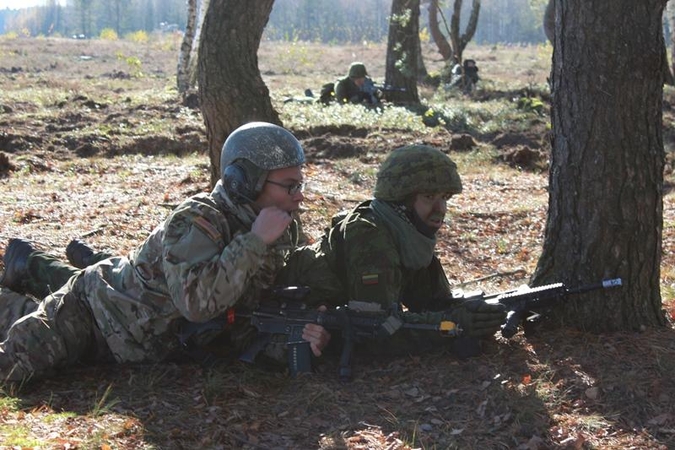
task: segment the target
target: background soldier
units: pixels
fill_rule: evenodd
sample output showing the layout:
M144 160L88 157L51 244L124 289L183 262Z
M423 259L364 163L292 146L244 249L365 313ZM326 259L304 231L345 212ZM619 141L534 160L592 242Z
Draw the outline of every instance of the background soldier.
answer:
M357 104L378 105L380 102L381 92L375 88L373 80L368 76L365 65L360 62L355 62L350 65L347 77L339 80L335 85L335 96L339 104L350 103Z

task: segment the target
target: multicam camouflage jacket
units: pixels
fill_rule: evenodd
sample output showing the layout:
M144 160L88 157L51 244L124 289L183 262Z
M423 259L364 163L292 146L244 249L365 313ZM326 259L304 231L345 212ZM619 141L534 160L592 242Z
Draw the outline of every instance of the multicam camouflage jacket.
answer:
M233 205L219 182L211 194L198 194L180 204L170 215L129 258L121 257L111 258L86 269L78 283L83 283L83 294L90 305L98 327L117 361L161 360L170 355L178 346L177 329L183 321L204 322L224 314L234 304L250 306L259 298L261 290L270 286L285 257L297 244L300 223L294 222L285 235L272 246L266 244L249 230L257 214L247 205Z

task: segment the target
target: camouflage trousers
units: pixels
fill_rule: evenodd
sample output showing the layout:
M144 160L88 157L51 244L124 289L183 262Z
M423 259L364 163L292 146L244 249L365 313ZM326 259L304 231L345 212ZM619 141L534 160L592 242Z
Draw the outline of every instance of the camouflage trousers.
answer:
M54 292L67 283L69 279L81 270L68 264L53 255L40 251L35 251L27 259L28 271L26 278L23 282L24 291L37 298L41 299ZM101 261L110 257L111 255L101 252L96 252L90 259L91 264Z
M82 288L78 282L80 271L43 252L34 252L28 259L29 274L24 284L29 295L19 294L5 288L0 289L0 340L0 379L10 381L17 381L48 376L54 371L81 361L108 359L108 349L96 325L90 308L83 298ZM49 293L41 300L36 300L36 296L45 292Z

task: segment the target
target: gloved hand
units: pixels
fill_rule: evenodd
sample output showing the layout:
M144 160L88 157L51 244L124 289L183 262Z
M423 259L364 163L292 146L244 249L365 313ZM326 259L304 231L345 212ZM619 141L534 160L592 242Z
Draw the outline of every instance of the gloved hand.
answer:
M492 336L495 332L499 330L501 325L505 323L506 317L506 311L504 305L497 303L487 303L481 299L475 299L462 302L448 313L447 318L456 323L463 331L464 335L471 337L485 337Z

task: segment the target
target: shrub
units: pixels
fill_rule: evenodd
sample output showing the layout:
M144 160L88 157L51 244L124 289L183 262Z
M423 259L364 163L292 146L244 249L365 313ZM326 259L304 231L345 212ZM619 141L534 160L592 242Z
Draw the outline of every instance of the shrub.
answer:
M105 40L114 41L118 40L118 35L116 31L110 28L106 28L101 31L100 35L100 39Z
M146 43L150 40L149 39L147 32L142 30L141 30L126 34L125 39L135 43Z

